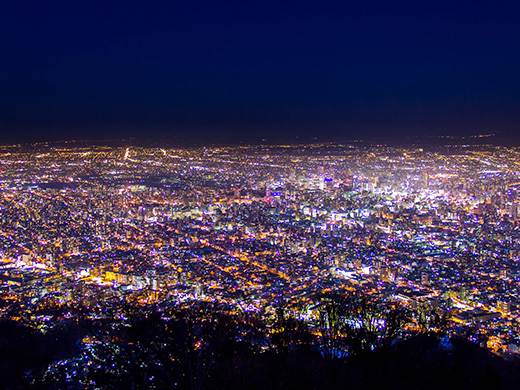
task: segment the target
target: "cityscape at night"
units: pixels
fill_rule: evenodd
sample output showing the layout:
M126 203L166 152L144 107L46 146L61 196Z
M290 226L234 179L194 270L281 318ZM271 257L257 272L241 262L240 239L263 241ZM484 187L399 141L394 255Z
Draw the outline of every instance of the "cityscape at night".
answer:
M238 1L102 2L6 0L0 2L0 359L0 390L277 389L433 389L518 389L520 377L520 2L450 1Z
M129 310L152 311L164 322L173 310L204 311L202 322L210 320L212 311L236 320L238 332L232 336L263 353L276 349L281 317L303 326L310 340L307 347L325 358L338 359L393 343L426 334L442 335L447 350L451 349L450 338L461 338L503 359L514 359L520 347L520 231L519 225L520 149L486 145L449 145L424 147L370 146L360 142L337 144L271 145L169 149L103 146L71 142L59 145L45 144L3 147L0 151L1 172L0 177L0 251L2 320L14 321L43 334L72 326L80 328L76 354L50 363L37 380L59 383L62 374L69 382L97 387L95 379L84 372L100 363L100 357L87 352L101 343L117 343L118 336L92 331L97 325L114 330L131 324ZM332 321L331 304L351 308L333 320L344 323L337 331L337 343L329 344ZM191 336L194 350L210 345L204 334ZM300 348L303 341L288 337L287 348ZM264 324L252 333L244 327L254 320ZM122 367L115 377L129 374Z

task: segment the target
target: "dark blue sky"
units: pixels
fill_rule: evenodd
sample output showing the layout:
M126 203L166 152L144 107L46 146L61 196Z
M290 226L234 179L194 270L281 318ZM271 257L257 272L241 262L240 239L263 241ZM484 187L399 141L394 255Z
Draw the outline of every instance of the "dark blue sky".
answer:
M474 1L441 2L299 1L179 1L157 2L34 1L4 0L0 3L0 118L1 142L82 138L150 137L175 136L213 140L221 136L242 138L347 137L395 134L418 135L487 133L492 130L515 134L520 128L520 1L494 3Z

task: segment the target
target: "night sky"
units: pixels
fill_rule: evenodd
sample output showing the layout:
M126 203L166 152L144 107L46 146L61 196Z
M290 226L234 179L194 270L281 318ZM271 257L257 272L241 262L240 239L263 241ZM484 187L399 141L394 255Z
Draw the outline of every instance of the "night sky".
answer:
M133 137L180 139L212 142L225 139L257 142L262 139L285 140L370 137L394 135L463 135L497 132L513 135L520 131L520 2L440 1L337 1L181 1L155 2L35 1L3 0L0 4L0 143L76 139L109 139Z

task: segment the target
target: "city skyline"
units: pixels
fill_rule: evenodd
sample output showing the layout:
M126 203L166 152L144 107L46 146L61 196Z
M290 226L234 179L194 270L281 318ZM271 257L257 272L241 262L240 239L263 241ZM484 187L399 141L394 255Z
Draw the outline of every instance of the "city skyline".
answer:
M389 369L392 383L407 383L407 389L425 369L437 378L428 387L439 388L462 381L474 389L492 373L505 388L517 388L520 339L520 148L489 145L447 144L428 147L331 143L173 148L112 146L73 142L0 146L0 320L4 365L19 364L18 374L0 369L0 383L33 385L37 388L58 388L73 385L84 388L172 387L172 377L182 389L199 382L201 388L222 388L221 381L242 379L226 388L256 387L249 375L236 371L237 364L247 373L262 360L268 364L259 370L259 384L300 383L300 388L313 388L316 381L341 389L351 382L377 389L389 381L369 364L363 368L365 379L342 374L373 358ZM406 345L428 350L428 358L410 372L408 356L394 359ZM10 349L21 333L28 340L47 340L44 348ZM304 374L295 376L282 362L299 367ZM432 355L439 362L452 362L448 367L430 364ZM40 349L43 358L37 361L29 356ZM229 354L247 359L238 364ZM472 360L468 360L466 348L472 348ZM324 371L306 371L317 366ZM480 371L479 364L491 367Z
M380 4L373 1L247 1L101 2L5 0L0 3L0 305L0 388L70 389L386 389L516 389L520 379L520 3L394 1Z

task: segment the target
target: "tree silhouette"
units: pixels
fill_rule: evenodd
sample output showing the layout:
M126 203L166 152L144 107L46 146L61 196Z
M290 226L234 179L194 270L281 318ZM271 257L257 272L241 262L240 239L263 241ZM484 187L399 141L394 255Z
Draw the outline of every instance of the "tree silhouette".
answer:
M285 305L285 303L281 303L275 310L275 319L271 327L270 338L271 342L284 366L287 366L287 361L289 353L299 350L307 349L312 341L310 332L305 322L296 318L296 316Z
M414 315L418 331L422 333L443 333L448 327L451 316L451 311L446 307L442 305L432 303L427 301L419 303L414 311Z

